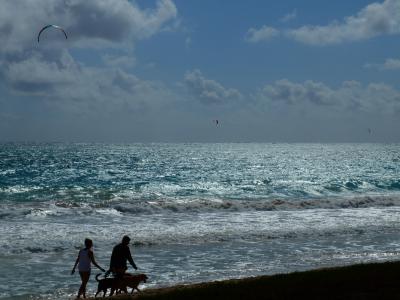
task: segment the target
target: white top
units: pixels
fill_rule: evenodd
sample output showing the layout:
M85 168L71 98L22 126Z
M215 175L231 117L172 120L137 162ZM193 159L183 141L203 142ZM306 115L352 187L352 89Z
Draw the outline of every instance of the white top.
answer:
M79 259L78 270L81 272L90 272L91 268L91 260L89 256L89 249L81 249L79 253Z

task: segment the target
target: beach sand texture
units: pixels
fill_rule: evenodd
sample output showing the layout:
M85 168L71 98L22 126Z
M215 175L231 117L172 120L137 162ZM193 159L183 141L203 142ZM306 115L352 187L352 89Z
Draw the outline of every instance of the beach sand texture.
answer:
M220 281L155 289L149 289L133 296L125 295L110 297L105 299L154 299L161 300L200 299L204 300L215 299L269 299L273 300L296 299L400 299L400 262L365 264L292 273L286 274Z

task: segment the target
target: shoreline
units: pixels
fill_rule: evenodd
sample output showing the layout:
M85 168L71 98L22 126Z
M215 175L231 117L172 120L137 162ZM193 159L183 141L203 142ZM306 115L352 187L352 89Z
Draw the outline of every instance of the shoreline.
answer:
M225 299L229 300L240 299L270 299L274 300L289 299L400 299L400 261L371 263L321 269L283 274L258 276L239 279L233 279L185 285L178 285L169 287L146 289L140 293L136 292L132 295L126 294L110 297L106 297L101 299L128 300L133 299L175 300L186 299Z

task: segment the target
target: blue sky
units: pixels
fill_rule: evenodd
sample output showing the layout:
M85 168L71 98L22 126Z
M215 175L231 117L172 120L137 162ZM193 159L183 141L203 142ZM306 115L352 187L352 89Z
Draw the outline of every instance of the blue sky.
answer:
M0 55L0 140L52 141L145 142L152 141L197 142L399 142L400 108L400 0L370 1L342 1L314 0L298 1L158 0L154 1L98 0L55 0L21 1L3 0L0 4L0 34L3 44ZM67 40L55 29L47 29L37 44L37 32L46 24L58 24L68 32ZM219 119L219 125L215 127L214 119Z

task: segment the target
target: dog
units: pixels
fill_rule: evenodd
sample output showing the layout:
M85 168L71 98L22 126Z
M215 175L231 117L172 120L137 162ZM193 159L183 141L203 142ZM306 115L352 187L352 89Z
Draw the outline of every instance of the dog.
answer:
M147 275L143 274L132 275L127 273L120 279L119 280L115 279L114 283L111 287L111 291L109 296L113 296L114 292L118 293L122 291L126 292L127 294L127 287L132 288L131 293L132 295L135 289L139 292L140 292L139 288L138 287L141 282L146 282L148 278Z
M98 286L97 291L95 295L95 298L102 290L103 292L103 296L104 298L106 294L108 289L113 289L113 286L115 289L116 283L116 279L114 278L106 278L99 280L98 277L103 274L100 273L95 276L96 281L98 281ZM127 293L126 287L125 289L125 293Z

